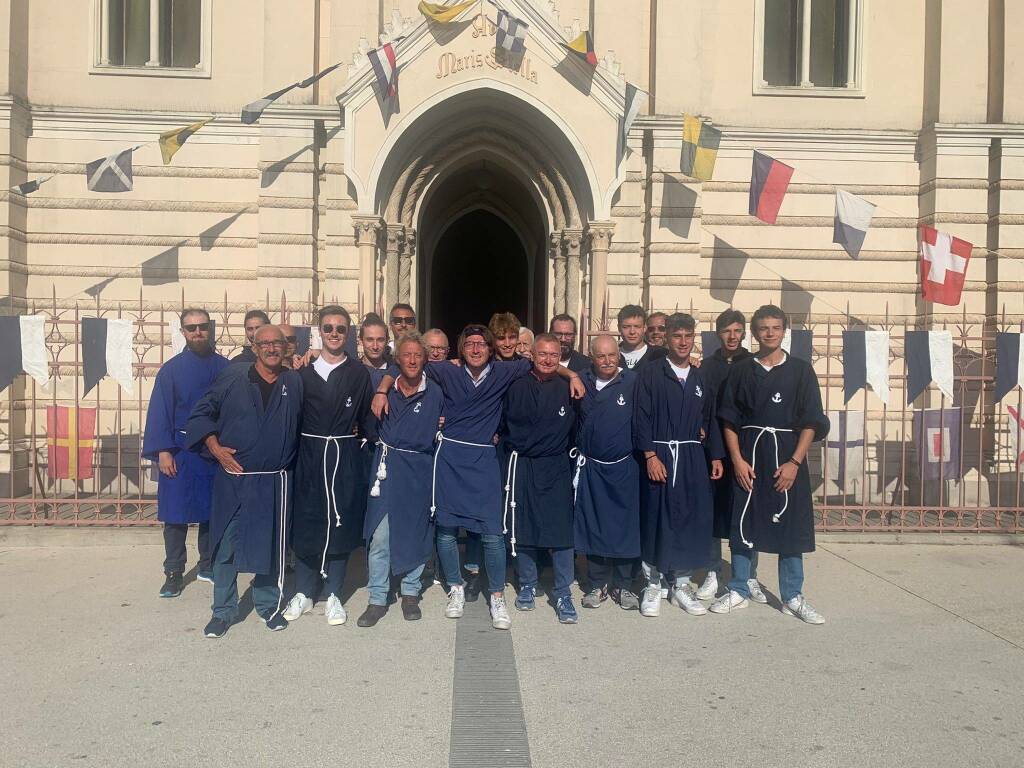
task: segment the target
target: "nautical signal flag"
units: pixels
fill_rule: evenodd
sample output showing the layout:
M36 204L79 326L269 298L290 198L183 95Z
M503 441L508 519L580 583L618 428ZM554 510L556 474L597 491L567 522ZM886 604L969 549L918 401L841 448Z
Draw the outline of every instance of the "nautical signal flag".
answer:
M87 186L90 191L109 193L121 193L131 191L133 187L133 163L132 159L133 151L143 145L140 144L103 158L92 161L86 165Z
M47 406L47 460L48 476L52 479L62 479L81 480L93 477L93 457L96 432L96 407Z
M497 15L496 35L496 48L503 50L513 55L517 55L525 53L525 43L529 25L500 8Z
M339 67L340 67L341 61L303 80L291 84L262 98L248 104L241 111L240 119L243 124L252 124L259 120L263 112L280 97L297 88L302 89L307 88Z
M161 134L159 138L159 144L164 165L169 164L176 153L189 138L214 119L212 116L211 118L179 128L167 131Z
M40 315L0 316L0 349L4 350L0 358L0 392L4 391L22 371L31 376L41 386L47 386L49 379L48 354L45 342L45 315Z
M16 192L23 195L27 195L38 190L41 185L54 177L54 174L50 174L36 179L30 180L18 185L12 186L11 191Z
M1024 464L1024 429L1024 418L1015 406L1006 406L1007 414L1007 427L1010 444L1015 463L1019 466Z
M792 167L778 161L754 149L749 197L749 214L769 224L775 224L785 194L794 171Z
M88 394L102 378L109 375L116 380L127 394L131 394L133 387L133 374L132 367L134 324L132 320L85 317L81 322L81 339L84 387L83 396Z
M844 403L849 402L854 395L866 385L870 385L871 389L882 402L889 405L889 391L888 372L890 349L890 337L888 331L843 330L843 373Z
M478 0L469 0L449 6L447 6L442 3L432 3L421 0L418 7L419 11L428 19L437 23L446 24L454 21L467 9L477 4Z
M923 224L920 228L920 268L922 296L925 300L945 305L954 306L960 304L968 264L973 248L972 244Z
M813 342L813 331L806 329L797 329L787 328L781 345L784 351L794 358L803 360L807 362L812 362Z
M561 43L565 48L575 55L582 61L591 67L596 68L598 63L590 30L581 32L579 36L569 43Z
M852 258L858 259L875 211L876 206L859 197L841 189L837 189L835 197L835 210L833 242L841 245Z
M682 163L682 172L691 177L704 181L712 180L721 138L721 131L691 115L684 115L683 130Z
M829 411L827 415L829 420L830 428L826 441L826 479L832 482L840 493L856 493L857 486L863 486L864 476L864 411Z
M933 381L944 394L952 401L954 384L951 331L907 331L905 337L905 356L908 373L907 382L907 403L910 404Z
M397 92L397 83L396 79L397 69L396 55L392 44L388 43L381 47L370 51L367 55L375 74L381 94L393 98Z
M1024 335L1017 333L996 333L996 375L995 398L997 402L1017 386L1024 386L1024 351L1021 347Z
M955 480L960 478L961 430L961 408L956 407L941 409L927 409L913 412L913 431L921 465L921 475L928 479L938 479Z

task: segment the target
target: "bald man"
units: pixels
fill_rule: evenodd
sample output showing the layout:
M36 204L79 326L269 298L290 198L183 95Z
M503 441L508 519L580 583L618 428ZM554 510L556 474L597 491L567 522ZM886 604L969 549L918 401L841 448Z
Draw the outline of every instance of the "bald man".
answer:
M431 328L423 334L422 338L423 342L427 349L428 357L428 361L443 361L448 359L450 348L448 337L443 331L437 328Z

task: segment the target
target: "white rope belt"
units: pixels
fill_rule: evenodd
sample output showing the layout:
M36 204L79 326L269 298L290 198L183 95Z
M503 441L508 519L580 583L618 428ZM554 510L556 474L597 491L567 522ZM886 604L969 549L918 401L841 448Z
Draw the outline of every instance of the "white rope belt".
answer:
M436 508L436 473L438 457L445 442L450 442L471 447L486 448L494 448L494 444L481 444L463 441L444 436L442 432L438 430L436 437L438 444L434 454L432 473L431 504L431 519L435 518Z
M756 429L760 430L755 438L751 451L751 471L754 472L756 464L756 451L759 440L766 432L771 434L774 442L776 471L780 467L778 454L779 448L777 432L791 432L795 430L789 429L751 425L744 425L742 429ZM753 543L747 540L743 533L743 525L753 492L753 479L740 517L739 530L741 540L749 549L753 549ZM783 507L780 511L772 516L773 523L777 523L788 507L788 490L783 491L785 499Z
M274 613L265 620L270 620L280 612L282 603L284 582L286 547L286 521L288 497L288 484L287 469L267 471L232 472L225 470L227 474L235 476L278 475L280 480L279 530L278 551L278 559L279 571L277 584L279 592L277 607Z
M341 521L334 488L334 483L340 464L341 449L339 440L352 439L355 435L328 436L306 433L299 433L304 437L320 439L325 442L322 465L325 495L327 502L327 529L321 565L321 576L327 578L326 561L331 525L331 514L333 510L335 521L334 527L341 528ZM330 483L327 478L327 458L328 450L332 445L335 449L336 454Z
M386 460L389 451L396 451L414 454L425 452L399 448L388 444L382 440L378 440L378 444L381 448L381 457L378 466L373 487L371 489L370 496L375 498L380 496L380 484L387 479L387 471Z
M675 487L677 473L679 453L679 446L688 444L701 445L701 442L697 440L667 440L669 441L654 440L653 443L660 444L668 446L672 459L673 470L672 475L672 487Z
M509 456L505 488L505 499L503 511L503 534L509 534L507 522L509 512L511 508L511 530L510 543L512 556L516 558L515 512L517 504L515 498L515 486L519 454L513 450Z
M619 459L612 461L604 461L584 455L579 449L574 447L569 452L570 459L575 459L576 468L573 480L574 498L574 505L576 501L578 493L578 487L582 468L589 462L594 462L602 465L609 466L620 463L630 458L632 454L627 454Z

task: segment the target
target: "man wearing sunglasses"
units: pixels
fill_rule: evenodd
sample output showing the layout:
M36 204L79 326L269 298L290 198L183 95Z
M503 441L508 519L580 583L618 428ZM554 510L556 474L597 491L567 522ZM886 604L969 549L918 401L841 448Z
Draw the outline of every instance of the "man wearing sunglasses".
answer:
M647 327L645 337L646 343L651 347L665 347L666 341L666 326L667 314L660 312L654 312L647 319Z
M390 340L388 344L388 349L390 353L394 354L397 341L400 337L407 333L417 330L415 310L408 303L396 303L391 309L389 316Z
M348 617L340 598L350 553L361 546L367 491L366 459L361 451L357 427L366 419L371 393L370 374L367 367L347 357L345 346L351 323L349 313L342 306L330 305L319 310L319 329L323 347L314 362L299 369L304 392L300 441L295 472L295 498L292 523L292 548L295 553L295 593L284 612L287 621L293 621L312 610L318 594L326 595L325 614L328 625L343 625Z
M209 522L214 466L196 454L184 450L184 427L194 405L206 392L217 375L229 364L227 359L213 351L210 342L210 317L205 309L194 308L183 311L180 320L187 347L162 365L157 375L149 403L143 445L142 457L158 462L158 518L164 525L165 560L164 564L165 582L160 591L160 597L176 597L181 594L186 561L186 536L189 524L198 524L198 580L212 582L209 541Z

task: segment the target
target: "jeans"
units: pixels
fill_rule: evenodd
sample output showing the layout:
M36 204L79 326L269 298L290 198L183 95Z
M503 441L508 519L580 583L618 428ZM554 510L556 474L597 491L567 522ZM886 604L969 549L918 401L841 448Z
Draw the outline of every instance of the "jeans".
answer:
M634 559L605 557L593 555L588 555L588 577L591 589L605 589L609 587L616 589L630 589L631 587Z
M347 570L348 554L327 555L325 566L327 577L323 578L320 570L321 564L320 558L309 560L296 557L295 562L295 587L296 593L300 593L315 601L319 594L334 595L340 597Z
M189 524L164 523L163 534L165 549L165 559L163 566L165 574L184 573L187 559L186 546L186 540ZM209 571L211 566L209 546L209 523L200 523L198 527L198 541L199 559L198 568L200 572Z
M707 571L719 573L723 570L724 562L722 558L722 540L714 538L712 542ZM754 551L749 553L751 561L750 578L757 579L758 552Z
M237 524L237 514L228 524L214 554L213 572L214 576L213 602L212 607L213 616L230 622L236 620L238 612L237 569L234 563L234 551L233 540ZM274 572L269 574L255 574L252 583L252 594L254 606L258 614L265 620L271 618L279 608L280 594L277 584L278 574ZM272 570L281 564L272 563Z
M658 571L656 567L643 561L642 568L646 581L647 585L659 585L663 582L673 584L675 588L680 588L688 585L692 574L692 570L678 571L674 571L664 574Z
M541 552L550 550L554 574L554 589L552 595L555 599L569 596L574 574L574 558L575 552L573 548L554 549L548 550L537 548L519 546L517 552L519 585L520 589L527 586L536 587L538 580L538 573L537 560Z
M448 587L462 586L464 582L460 570L458 546L458 529L437 526L436 533L438 558ZM505 584L505 540L501 534L481 534L483 553L483 565L487 572L489 589L493 593L503 592Z
M389 518L385 515L374 532L369 543L367 558L369 605L385 606L390 588L390 563ZM403 575L401 583L401 596L419 597L421 587L420 578L425 566L421 564Z
M466 532L466 535L464 547L465 559L464 567L468 572L475 573L479 571L482 554L482 545L480 533Z
M778 556L778 574L781 599L786 602L801 594L804 578L803 562L801 554ZM757 553L732 550L732 578L729 584L729 589L734 591L746 598L750 598L750 591L746 581L752 577L752 564L756 562Z

